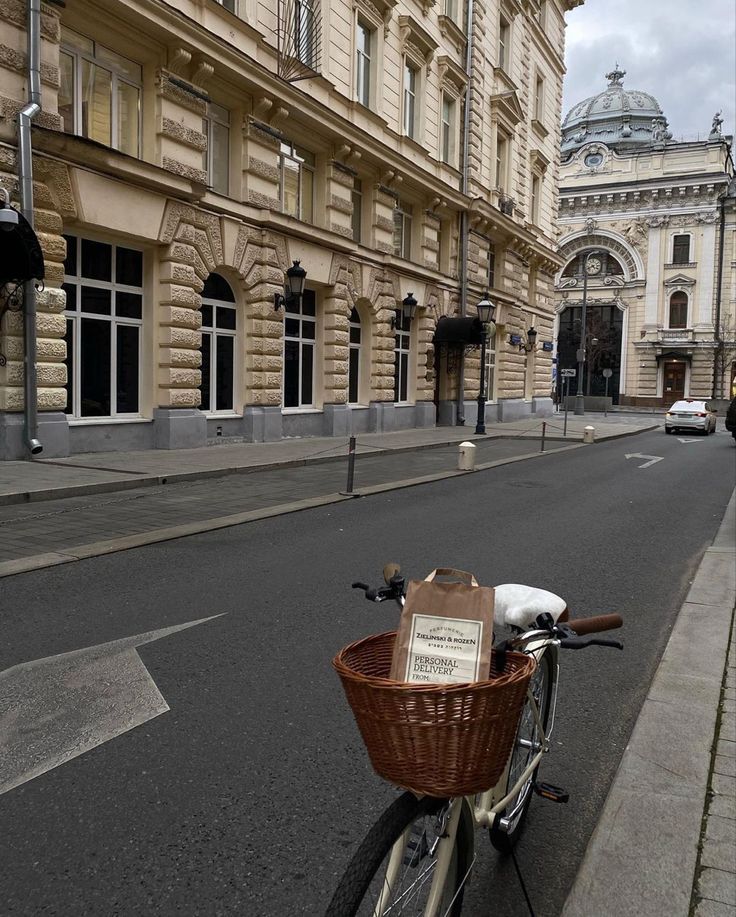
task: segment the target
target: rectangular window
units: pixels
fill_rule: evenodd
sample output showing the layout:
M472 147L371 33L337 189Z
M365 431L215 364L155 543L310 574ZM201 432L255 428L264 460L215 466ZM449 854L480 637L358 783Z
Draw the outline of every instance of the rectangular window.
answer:
M232 412L234 408L235 356L235 343L237 320L236 305L203 296L201 309L202 319L202 333L201 396L200 409L206 413L224 412Z
M490 242L488 253L488 285L489 289L495 288L495 260L496 254L494 245Z
M676 234L673 238L673 248L672 263L677 264L684 264L690 262L690 234Z
M409 260L411 259L411 246L413 207L399 200L398 199L394 211L394 254L399 257Z
M417 70L408 64L405 64L404 71L404 93L403 124L404 134L412 139L415 137L416 125L416 103L417 81Z
M533 174L531 178L530 212L530 221L538 225L539 220L540 208L541 180L540 176Z
M499 128L497 136L496 153L495 183L498 190L507 191L508 167L508 160L510 140L506 134Z
M487 342L486 357L486 361L484 369L485 375L485 398L487 402L494 401L496 397L495 386L496 376L495 372L496 366L496 345L497 337L493 337Z
M353 240L359 243L362 241L362 181L356 178L353 187L351 194L352 208L352 236Z
M447 164L451 163L454 156L453 141L454 101L447 95L443 93L442 100L441 137L441 153L442 161Z
M314 67L315 61L315 5L316 0L295 0L294 7L294 40L296 56L303 64L309 67Z
M408 381L409 361L411 342L411 320L403 315L403 310L397 309L395 315L395 344L394 353L395 357L394 374L394 402L399 403L404 403L408 401Z
M510 24L502 15L499 19L499 44L498 55L499 67L509 73L510 59L510 39L511 29Z
M280 185L281 207L283 212L306 222L313 222L314 198L314 172L315 158L313 154L290 143L282 143L280 150Z
M371 65L373 46L373 31L359 19L356 34L356 98L363 105L369 108L371 100Z
M218 4L223 6L224 8L233 13L236 13L236 0L215 0Z
M209 186L217 193L227 195L229 190L229 172L230 118L228 110L210 101L207 105L207 112L202 123L202 131L207 139L207 148L203 153L203 169L207 172Z
M349 361L348 384L348 404L359 404L360 374L362 331L360 316L355 307L352 308L349 323Z
M444 12L447 17L453 20L456 24L461 25L459 18L459 14L460 4L459 0L445 0L444 8Z
M314 377L316 337L316 300L314 291L305 290L299 306L289 306L288 309L297 311L286 311L284 319L284 377L283 386L284 408L302 408L314 406Z
M142 70L141 66L63 26L61 32L59 110L64 132L83 136L137 158L140 154Z
M535 85L534 108L534 119L541 123L543 121L544 111L544 79L538 76Z
M65 238L68 245L63 288L66 292L67 396L66 413L72 418L138 416L140 412L141 345L143 318L143 252L134 249L70 236Z

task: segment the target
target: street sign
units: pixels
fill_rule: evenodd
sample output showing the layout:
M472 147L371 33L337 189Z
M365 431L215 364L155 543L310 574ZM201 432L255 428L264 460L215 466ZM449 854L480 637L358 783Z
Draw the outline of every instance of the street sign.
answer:
M576 375L576 369L573 368L569 369L563 369L559 370L562 378L574 378Z
M603 377L607 379L612 377L613 373L612 369L608 368L604 368L602 372Z

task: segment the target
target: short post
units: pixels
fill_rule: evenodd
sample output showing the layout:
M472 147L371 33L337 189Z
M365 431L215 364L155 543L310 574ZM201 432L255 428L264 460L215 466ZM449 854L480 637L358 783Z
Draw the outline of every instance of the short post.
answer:
M591 444L595 442L595 429L593 425L589 425L584 428L583 443L587 444Z
M545 444L546 426L546 422L542 421L542 430L541 447L540 451L543 452L545 451Z
M475 456L476 446L470 442L466 441L459 444L458 463L458 470L463 471L473 471L475 468Z
M565 377L564 382L564 417L563 438L566 438L567 429L568 413L568 377Z
M348 468L346 491L343 492L344 495L352 495L353 491L356 444L356 437L352 435L349 439Z

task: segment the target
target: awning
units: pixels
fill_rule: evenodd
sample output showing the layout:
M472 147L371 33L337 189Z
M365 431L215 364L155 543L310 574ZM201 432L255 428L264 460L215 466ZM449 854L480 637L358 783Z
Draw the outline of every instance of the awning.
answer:
M481 344L481 324L477 317L445 317L438 320L433 340L434 345L455 345L468 346Z

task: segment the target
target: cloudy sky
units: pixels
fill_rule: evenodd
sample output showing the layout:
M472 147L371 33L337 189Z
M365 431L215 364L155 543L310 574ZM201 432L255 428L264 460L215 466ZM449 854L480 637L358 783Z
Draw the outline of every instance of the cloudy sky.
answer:
M575 103L604 90L607 84L604 74L612 70L616 61L626 73L624 88L647 91L656 97L667 118L674 137L692 139L709 131L714 113L722 109L723 133L736 134L736 6L733 0L586 0L583 6L567 13L566 66L563 116Z

